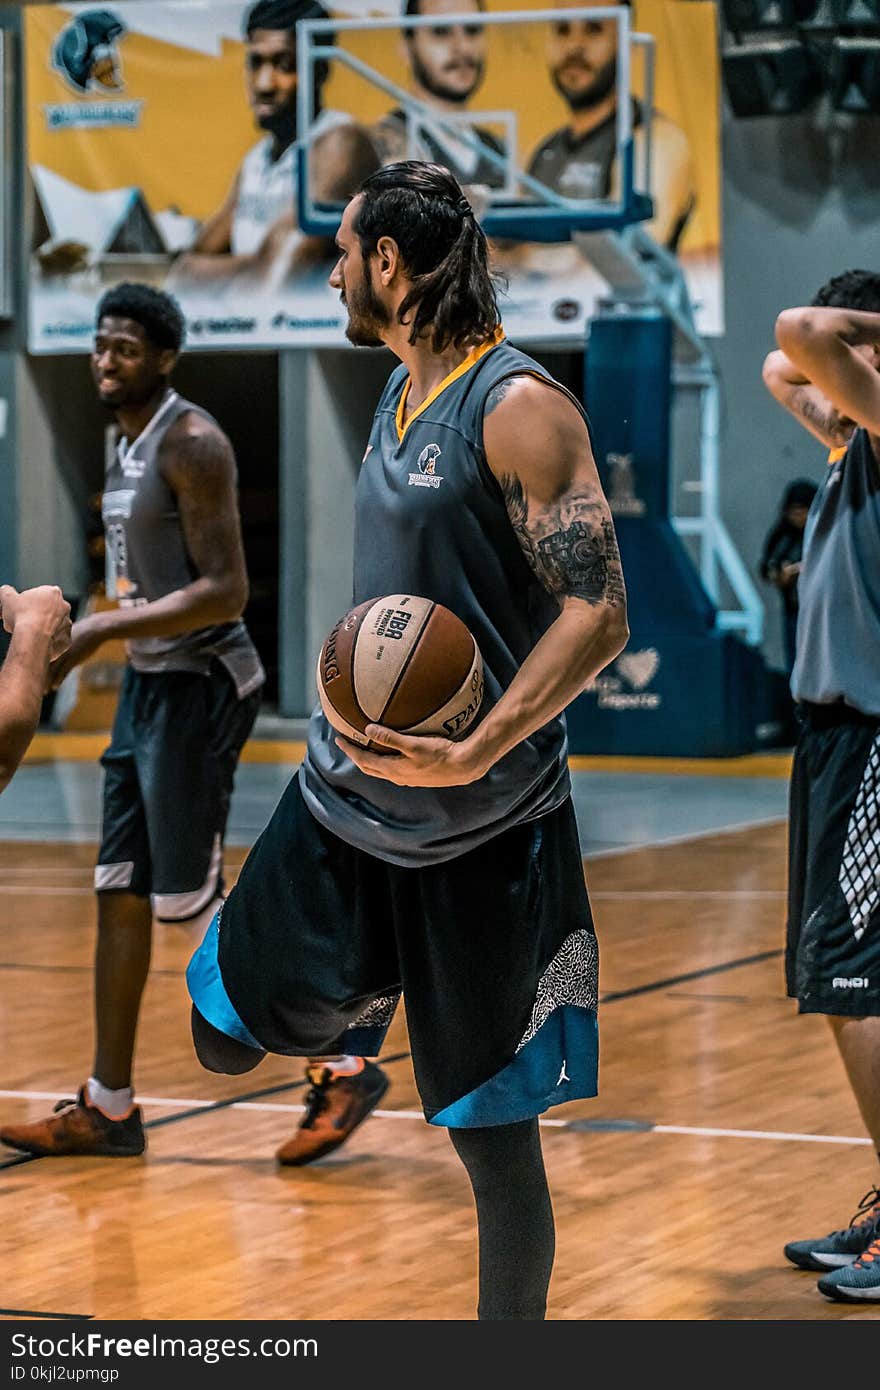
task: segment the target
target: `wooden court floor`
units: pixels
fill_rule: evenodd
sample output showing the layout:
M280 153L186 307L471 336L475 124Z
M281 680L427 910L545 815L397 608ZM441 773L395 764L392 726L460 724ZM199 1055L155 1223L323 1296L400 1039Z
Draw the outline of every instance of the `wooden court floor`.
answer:
M798 1018L782 989L785 827L774 825L595 860L585 866L601 943L601 1097L549 1111L542 1138L557 1219L557 1253L548 1317L561 1320L643 1320L878 1319L880 1308L828 1304L815 1289L815 1276L787 1266L782 1243L842 1226L876 1177L876 1162L821 1018ZM426 1126L417 1106L403 1016L397 1019L385 1050L392 1086L379 1110L338 1154L309 1169L278 1169L273 1152L297 1122L304 1088L299 1064L272 1058L244 1078L213 1077L199 1069L190 1046L183 970L195 943L185 927L159 927L141 1026L136 1081L151 1132L145 1158L16 1161L11 1150L0 1155L0 1317L35 1313L115 1319L471 1319L476 1295L475 1221L467 1182L444 1133ZM91 1058L92 849L87 845L0 844L0 1032L4 1061L0 1111L5 1118L36 1117L84 1080ZM228 873L233 880L243 852L232 851Z

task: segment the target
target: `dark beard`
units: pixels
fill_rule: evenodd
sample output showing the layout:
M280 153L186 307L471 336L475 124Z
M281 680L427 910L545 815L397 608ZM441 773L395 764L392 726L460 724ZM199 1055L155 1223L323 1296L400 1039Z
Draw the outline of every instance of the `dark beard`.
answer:
M559 82L554 73L551 78L557 90L572 111L579 111L593 108L603 102L615 89L617 78L617 62L615 57L599 70L591 84L586 88L573 93L565 89Z
M297 117L295 104L292 103L281 108L269 116L260 118L257 123L260 129L265 131L273 137L274 145L278 154L282 153L293 143L297 136Z
M383 346L383 340L379 335L379 328L387 327L390 322L390 315L376 295L369 279L365 273L360 285L353 292L346 304L349 316L345 332L348 339L354 346L374 347Z
M483 76L483 64L478 65L471 88L466 92L451 90L437 84L427 71L413 49L411 53L411 62L413 75L416 81L426 90L439 99L462 105L466 104L480 86Z

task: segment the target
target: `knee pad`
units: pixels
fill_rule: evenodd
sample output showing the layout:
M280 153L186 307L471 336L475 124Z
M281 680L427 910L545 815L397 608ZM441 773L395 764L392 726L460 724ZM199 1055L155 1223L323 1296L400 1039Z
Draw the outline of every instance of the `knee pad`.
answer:
M256 1049L229 1036L207 1021L193 1004L191 1018L192 1036L196 1053L202 1066L212 1072L229 1075L238 1075L253 1070L266 1054L260 1049Z

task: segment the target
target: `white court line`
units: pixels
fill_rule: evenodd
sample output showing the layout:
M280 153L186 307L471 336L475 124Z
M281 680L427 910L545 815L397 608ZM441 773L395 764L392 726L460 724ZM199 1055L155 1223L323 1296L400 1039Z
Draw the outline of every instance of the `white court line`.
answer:
M655 1125L651 1131L657 1133L676 1134L700 1137L720 1137L745 1138L762 1140L838 1144L871 1145L873 1141L866 1137L840 1136L742 1130Z
M0 888L0 894L19 895L60 896L94 895L94 887L21 885L2 884Z
M220 1102L211 1100L158 1097L137 1095L137 1100L140 1105L169 1109L209 1109ZM234 1102L225 1109L264 1112L301 1113L306 1109L305 1105L292 1103L250 1102ZM70 1091L59 1092L0 1090L0 1099L17 1099L54 1101L71 1098ZM404 1119L424 1121L423 1111L375 1109L371 1116L388 1119ZM550 1127L565 1128L569 1122L559 1119L540 1119L538 1123Z
M759 828L786 822L786 816L772 816L714 828L701 830L655 840L623 845L619 847L583 852L582 857L586 860L594 860L621 855L631 854L639 851L669 846L717 836L736 833L753 828Z
M873 1142L865 1137L807 1134L799 1133L664 1125L657 1124L646 1130L582 1130L581 1133L653 1133L715 1138L741 1138L780 1142L796 1142L869 1145ZM218 1101L144 1096L138 1095L139 1104L170 1109L207 1109L217 1105ZM234 1102L225 1109L280 1113L302 1113L305 1108L302 1104L262 1102ZM70 1092L56 1092L0 1090L0 1099L53 1100L70 1098ZM375 1109L371 1115L384 1119L403 1119L425 1121L421 1111ZM538 1121L544 1127L568 1129L568 1120L543 1118Z

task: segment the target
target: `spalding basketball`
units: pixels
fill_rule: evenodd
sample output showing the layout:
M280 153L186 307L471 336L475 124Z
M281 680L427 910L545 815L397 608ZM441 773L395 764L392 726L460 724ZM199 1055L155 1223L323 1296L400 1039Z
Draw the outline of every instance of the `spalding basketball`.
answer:
M328 634L318 660L317 681L320 703L332 727L356 743L369 745L363 729L372 722L410 734L460 738L473 723L483 696L482 660L474 638L466 625L448 609L426 598L406 594L382 597L358 605L337 622Z

